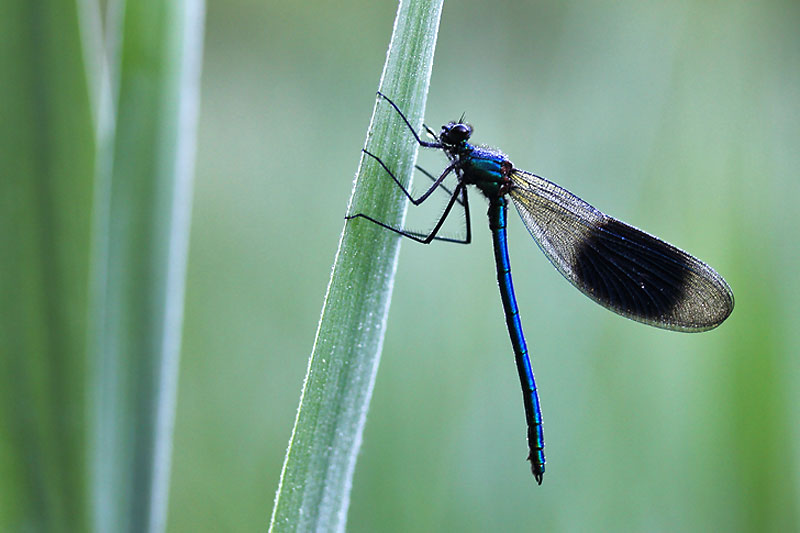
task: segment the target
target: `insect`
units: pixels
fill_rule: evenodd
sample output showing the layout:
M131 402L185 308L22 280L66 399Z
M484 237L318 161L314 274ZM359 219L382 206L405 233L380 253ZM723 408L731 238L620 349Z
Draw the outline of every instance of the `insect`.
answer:
M498 283L504 312L522 388L531 468L537 483L541 485L545 469L544 441L540 403L513 287L506 235L507 212L510 198L535 241L556 269L581 292L599 304L627 318L664 329L688 332L706 331L720 325L730 314L735 306L732 290L723 278L707 264L660 239L605 214L561 187L539 176L517 168L498 150L470 144L473 128L462 119L443 125L438 135L425 126L434 141L423 141L396 104L378 91L378 96L390 104L403 120L420 147L442 150L450 162L437 178L426 173L434 182L419 198L414 198L379 157L365 150L365 154L378 162L414 205L421 205L440 186L451 195L444 211L428 235L393 227L363 213L348 215L347 220L362 218L409 239L426 244L438 239L467 244L472 240L467 187L474 184L488 201L488 219L492 236ZM464 208L467 235L462 240L437 235L456 203ZM445 188L443 181L454 173L458 182L452 190Z

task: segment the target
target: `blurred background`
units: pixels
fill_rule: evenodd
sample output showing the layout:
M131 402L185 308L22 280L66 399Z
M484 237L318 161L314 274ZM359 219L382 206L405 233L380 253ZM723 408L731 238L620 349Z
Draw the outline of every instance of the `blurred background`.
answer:
M433 129L465 113L475 128L474 141L501 147L516 165L553 180L608 213L663 238L708 262L728 280L737 298L733 315L718 329L701 335L664 332L617 317L583 297L553 270L515 215L510 215L510 248L518 300L543 404L548 463L543 486L537 486L529 470L521 396L497 289L484 205L473 193L473 245L403 243L383 354L355 477L348 523L350 531L563 531L787 531L800 529L800 327L800 249L796 241L800 224L800 4L795 2L549 3L474 0L445 3L426 116ZM197 172L168 527L170 531L263 531L269 517L334 256L394 19L395 2L315 2L210 0L208 5ZM427 169L442 168L441 153L420 156ZM425 227L427 220L409 217L412 227Z

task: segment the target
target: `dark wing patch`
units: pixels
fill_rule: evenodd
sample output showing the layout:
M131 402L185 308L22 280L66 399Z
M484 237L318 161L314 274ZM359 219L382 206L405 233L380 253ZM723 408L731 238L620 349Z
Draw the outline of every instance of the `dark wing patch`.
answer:
M624 314L640 317L649 322L665 322L688 295L686 284L691 265L684 260L684 253L662 241L614 219L610 219L597 226L579 246L575 255L573 268L576 275L576 282L596 299L605 302L607 306Z
M623 316L661 328L684 331L703 331L717 326L731 313L734 303L732 291L722 277L706 264L677 248L634 227L606 215L561 187L535 175L515 170L511 177L515 185L510 194L526 226L548 258L569 281L585 294L603 306Z

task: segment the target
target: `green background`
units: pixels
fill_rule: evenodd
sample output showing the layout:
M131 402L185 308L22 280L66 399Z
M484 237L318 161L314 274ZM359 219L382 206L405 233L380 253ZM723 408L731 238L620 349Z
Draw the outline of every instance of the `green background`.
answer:
M799 528L800 302L797 198L800 193L800 9L797 3L566 3L476 2L445 3L426 116L433 128L464 113L476 129L474 140L501 147L517 166L550 178L608 213L660 236L708 262L728 280L737 298L734 313L719 329L699 335L664 332L617 317L577 293L547 262L514 214L510 219L511 258L519 303L542 399L548 460L544 484L539 488L530 475L519 386L498 295L483 202L473 195L474 242L472 246L403 244L383 354L354 481L348 524L351 531L689 530L785 531ZM230 0L208 2L197 171L168 528L172 531L254 531L266 527L327 283L394 18L394 2L264 2ZM425 154L420 161L432 171L443 166L441 154ZM430 217L409 215L411 228L426 228Z

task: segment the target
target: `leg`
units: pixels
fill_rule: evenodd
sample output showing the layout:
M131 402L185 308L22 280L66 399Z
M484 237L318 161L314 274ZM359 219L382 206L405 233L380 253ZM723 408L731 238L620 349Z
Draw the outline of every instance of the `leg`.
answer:
M401 189L407 198L415 205L419 205L427 199L434 191L437 187L441 186L443 180L455 167L452 162L439 177L435 179L424 170L422 171L434 181L432 185L419 199L414 199L409 192L394 174L380 158L363 148L363 152L377 161ZM376 93L388 102L395 110L403 120L420 146L440 149L444 147L438 142L433 143L422 141L416 131L396 104L389 98L379 91ZM438 140L434 132L427 126L423 124L426 131Z
M414 167L434 182L438 179L426 170L418 165ZM440 186L448 195L452 195L452 191L442 184ZM460 205L463 205L463 200L460 198L458 198L457 201Z
M411 125L405 116L396 104L392 100L378 90L377 94L388 102L397 112L406 124L420 146L431 148L437 148L441 149L442 147L441 143L435 141L434 143L422 141L415 129ZM432 133L430 129L425 125L426 130L430 133ZM433 135L435 139L437 137Z
M361 213L346 216L345 219L350 220L357 218L363 218L388 230L421 243L428 244L434 240L467 244L471 241L471 228L467 197L466 188L465 184L459 183L456 187L442 215L430 233L427 235L396 228L375 219L367 215ZM437 237L438 233L459 197L461 195L462 204L465 209L465 213L467 220L467 235L465 239L457 239L446 237Z
M429 174L425 173L434 180L433 185L421 196L417 199L414 199L410 193L393 173L380 158L365 149L362 149L363 153L377 161L386 172L394 181L402 191L407 198L416 206L420 205L422 203L433 193L436 188L440 186L448 174L454 170L455 165L451 163L442 173L438 178L434 178Z
M415 205L420 205L440 186L450 195L450 199L442 215L431 232L427 235L393 227L365 214L361 213L345 216L346 220L351 220L357 218L363 218L384 228L400 235L422 243L427 244L435 240L467 244L471 241L471 225L466 186L460 183L456 187L452 192L442 184L444 180L455 168L455 163L451 162L437 179L419 166L416 167L433 181L431 187L416 200L400 181L379 157L364 149L364 153L375 160L389 175L407 198ZM466 238L460 239L445 237L438 237L438 233L456 201L464 207L466 220ZM403 113L391 99L379 92L378 95L387 100L404 121L420 146L432 148L443 148L440 143L431 143L422 141ZM427 132L436 138L435 134L428 127L424 126Z

